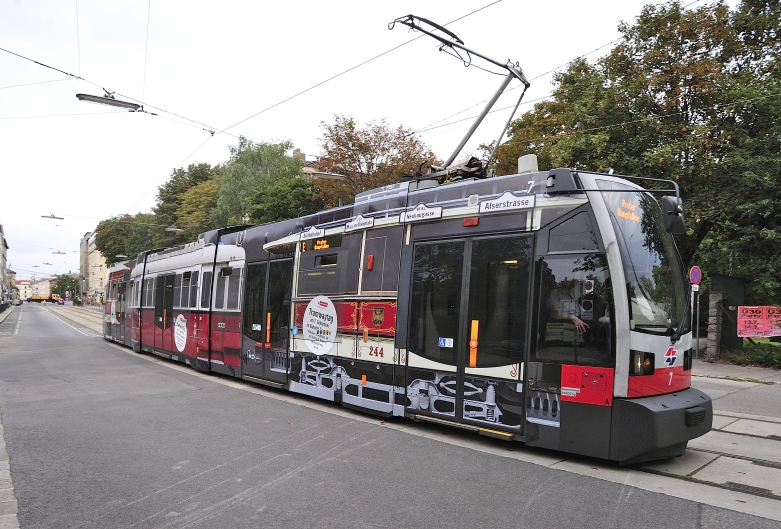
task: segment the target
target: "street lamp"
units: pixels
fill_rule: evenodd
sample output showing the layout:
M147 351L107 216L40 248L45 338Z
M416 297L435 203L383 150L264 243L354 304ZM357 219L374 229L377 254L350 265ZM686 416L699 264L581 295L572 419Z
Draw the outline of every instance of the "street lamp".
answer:
M115 257L118 258L127 258L128 256L124 254L116 254Z
M135 103L119 100L114 97L113 93L105 92L105 96L97 96L86 94L76 94L77 99L84 101L111 106L113 107L124 108L132 112L138 111L141 105Z
M170 226L165 228L165 231L169 232L173 232L179 234L179 233L183 233L185 230L174 226Z
M64 220L64 218L63 217L59 217L52 213L53 214L47 215L49 216L42 215L41 218L51 219L58 220Z

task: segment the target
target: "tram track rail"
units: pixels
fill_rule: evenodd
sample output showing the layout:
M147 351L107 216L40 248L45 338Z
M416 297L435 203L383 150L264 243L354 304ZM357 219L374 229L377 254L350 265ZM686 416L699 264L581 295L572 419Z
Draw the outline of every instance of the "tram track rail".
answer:
M718 451L699 448L690 448L686 450L718 456L690 474L683 475L637 465L634 469L640 472L671 478L681 481L717 488L729 491L748 494L781 502L781 495L776 494L770 489L732 481L718 482L697 478L696 473L702 470L721 457L746 461L759 466L781 470L781 463Z

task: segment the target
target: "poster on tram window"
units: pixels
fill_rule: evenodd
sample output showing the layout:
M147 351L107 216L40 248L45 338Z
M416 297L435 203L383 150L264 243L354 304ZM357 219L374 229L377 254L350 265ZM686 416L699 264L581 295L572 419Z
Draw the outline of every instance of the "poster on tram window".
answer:
M738 306L738 337L745 337L749 338L781 336L781 310L773 306Z

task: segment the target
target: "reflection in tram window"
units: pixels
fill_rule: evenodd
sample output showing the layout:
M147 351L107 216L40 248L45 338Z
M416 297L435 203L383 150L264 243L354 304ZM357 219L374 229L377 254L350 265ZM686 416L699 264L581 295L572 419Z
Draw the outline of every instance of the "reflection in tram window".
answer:
M479 240L474 241L472 248L469 321L477 322L478 344L475 364L470 367L488 367L504 365L522 361L526 339L526 325L531 254L531 239L526 237Z
M540 262L536 277L539 284L537 340L532 352L532 361L601 366L614 366L613 330L614 326L611 307L612 294L606 258L603 254L587 254L575 256L547 256Z
M409 347L411 352L440 363L456 365L456 352L459 346L458 333L464 246L464 242L452 242L418 246L414 251L413 286L411 300L410 335ZM446 344L440 348L440 343Z

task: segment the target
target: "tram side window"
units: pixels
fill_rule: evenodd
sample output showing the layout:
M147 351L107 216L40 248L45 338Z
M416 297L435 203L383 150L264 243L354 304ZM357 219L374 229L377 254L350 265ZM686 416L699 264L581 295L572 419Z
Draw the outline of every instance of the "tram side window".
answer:
M190 282L191 272L187 271L182 274L182 281L180 298L177 298L177 305L182 308L186 308L189 306L190 288Z
M403 227L396 227L374 230L367 233L364 248L362 286L362 291L379 292L395 292L398 287L398 280L403 232Z
M174 282L173 291L173 295L172 306L178 308L180 305L180 299L182 287L182 274L176 274Z
M127 294L128 306L133 306L135 303L135 292L134 288L136 283L132 280L131 280L128 287Z
M216 289L214 303L214 309L223 309L228 278L231 271L227 269L222 269L218 278L217 276ZM229 275L224 275L227 273Z
M212 287L212 272L205 272L203 275L203 283L201 287L201 308L205 309L209 309L211 291Z
M533 343L531 361L608 367L614 365L614 318L611 306L612 293L606 255L594 253L593 254L548 256L537 262L535 272L536 339Z
M318 239L305 240L301 242L300 270L298 276L298 295L335 294L356 293L357 289L362 233L355 233L347 235L337 234Z
M237 310L239 307L239 299L241 280L241 276L242 268L233 268L229 279L228 284L228 292L226 309L231 310Z
M193 308L197 308L198 298L199 275L199 271L194 271L191 276L190 283L190 288L189 307Z
M553 252L598 250L599 246L597 240L596 232L593 227L588 212L581 212L549 230L549 251Z
M152 279L144 279L143 300L143 304L142 302L143 307L149 307L153 306L153 285L154 283Z

